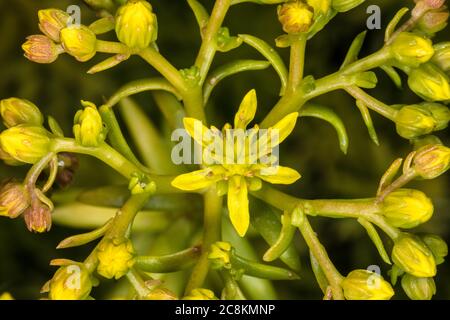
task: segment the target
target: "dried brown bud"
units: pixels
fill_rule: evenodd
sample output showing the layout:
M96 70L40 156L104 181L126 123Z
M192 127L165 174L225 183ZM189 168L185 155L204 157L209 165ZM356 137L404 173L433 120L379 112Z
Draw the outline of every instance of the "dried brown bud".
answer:
M51 215L51 211L49 207L42 202L38 201L30 207L24 212L24 217L27 227L30 232L42 233L50 230L52 222Z
M29 205L29 200L25 189L22 184L11 181L7 181L1 185L0 190L0 216L6 216L12 219L17 217L24 212Z

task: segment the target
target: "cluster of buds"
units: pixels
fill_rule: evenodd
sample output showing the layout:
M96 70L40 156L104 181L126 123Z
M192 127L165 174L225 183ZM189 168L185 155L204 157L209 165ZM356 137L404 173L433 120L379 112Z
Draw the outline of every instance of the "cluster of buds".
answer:
M410 234L402 234L395 242L392 254L392 259L395 265L394 268L398 268L400 274L403 274L401 283L402 287L409 298L413 300L430 300L436 292L436 289L433 277L436 275L436 266L443 262L448 253L448 246L439 236L426 234L418 236Z
M397 133L401 136L407 139L413 139L432 133L432 132L442 130L446 128L450 119L450 112L449 108L442 104L430 102L423 102L425 103L403 106L397 113L394 121L395 121Z
M72 18L64 11L57 9L46 9L38 11L39 27L44 35L33 35L28 37L22 48L25 53L25 57L34 62L41 63L51 63L55 61L61 53L65 52L74 57L79 61L83 62L92 58L96 53L96 34L90 29L83 25L71 24Z

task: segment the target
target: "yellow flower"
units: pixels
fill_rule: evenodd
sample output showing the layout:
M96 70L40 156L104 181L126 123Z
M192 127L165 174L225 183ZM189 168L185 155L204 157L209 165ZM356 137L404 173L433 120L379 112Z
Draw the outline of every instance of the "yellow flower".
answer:
M279 166L277 162L279 158L275 155L278 146L294 129L298 116L296 112L289 114L272 127L266 130L259 129L256 124L253 129L245 130L247 126L255 116L257 104L256 94L253 89L244 98L234 119L234 126L235 130L231 130L231 125L226 124L221 132L215 126L209 129L196 119L190 118L184 118L185 129L194 140L203 147L203 160L205 165L203 169L178 176L172 181L172 185L182 190L197 190L210 187L219 182L220 189L227 189L228 197L227 202L231 222L240 236L244 236L249 226L249 219L248 191L255 191L261 187L261 180L276 184L291 184L300 178L300 173L290 168Z
M184 297L183 300L218 300L215 296L214 292L208 289L198 288L192 290L189 295Z
M63 266L59 268L52 279L49 284L49 298L52 300L82 300L88 297L92 288L92 283L89 272L83 264L78 263L76 264Z
M50 133L42 127L25 125L20 125L7 129L0 134L0 144L3 151L7 153L16 160L21 162L33 164L40 160L43 157L50 151L51 139Z
M365 270L354 270L348 274L346 278L343 279L341 285L344 291L344 295L347 300L388 300L395 294L390 284L384 280L382 276L376 273Z
M113 278L118 279L127 273L129 269L133 266L134 262L134 250L131 241L127 239L123 241L116 244L114 240L108 240L104 242L99 246L97 255L98 255L99 264L97 268L98 273L106 278L110 279Z
M118 39L127 46L133 49L143 49L149 46L151 42L156 41L158 29L157 18L155 14L153 13L151 4L146 1L138 0L129 0L126 4L119 8L116 15L116 26L115 28Z
M284 31L289 34L296 34L308 31L310 27L313 23L314 12L314 8L313 8L301 1L291 1L279 6L278 9L278 18L282 26Z
M93 103L86 101L81 101L82 105L84 109L77 112L75 116L73 130L75 137L76 141L80 144L87 147L95 147L99 145L106 137L105 131L103 125L102 119L96 107Z

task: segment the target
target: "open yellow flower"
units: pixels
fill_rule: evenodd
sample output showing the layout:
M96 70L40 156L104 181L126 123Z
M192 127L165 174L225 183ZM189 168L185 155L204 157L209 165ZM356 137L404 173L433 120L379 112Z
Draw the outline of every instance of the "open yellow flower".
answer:
M272 127L267 129L261 129L256 125L251 129L245 130L255 116L257 104L256 92L252 89L244 98L234 119L234 129L227 123L221 131L214 127L208 129L198 120L191 118L184 118L184 126L191 137L202 146L203 169L180 175L172 181L172 185L182 190L192 191L207 188L217 184L218 192L228 193L227 203L231 221L238 234L243 237L249 226L249 214L248 191L255 191L261 188L261 180L275 184L292 184L301 177L296 170L278 165L277 147L294 129L298 116L298 112L290 113Z

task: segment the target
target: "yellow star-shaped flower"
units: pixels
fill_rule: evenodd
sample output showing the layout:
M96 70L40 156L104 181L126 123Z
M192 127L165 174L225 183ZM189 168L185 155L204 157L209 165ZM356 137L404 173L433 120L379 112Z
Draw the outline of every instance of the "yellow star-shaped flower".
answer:
M214 127L208 129L199 120L191 118L184 118L184 126L191 137L202 146L203 169L178 176L172 181L172 185L182 190L191 191L207 188L215 185L219 193L227 193L227 203L231 221L238 234L243 237L248 229L250 220L249 211L248 191L255 191L261 188L262 180L275 184L292 184L301 177L296 170L278 165L277 147L294 129L298 116L297 112L289 114L273 126L265 130L261 129L256 125L251 129L246 130L247 126L254 118L257 106L256 92L252 89L244 98L234 119L234 131L228 123L221 131Z

